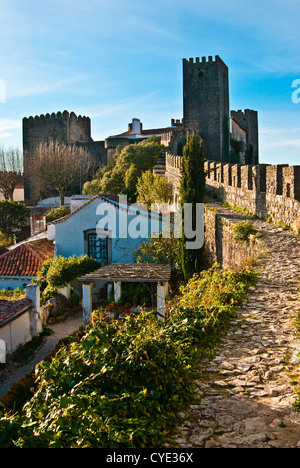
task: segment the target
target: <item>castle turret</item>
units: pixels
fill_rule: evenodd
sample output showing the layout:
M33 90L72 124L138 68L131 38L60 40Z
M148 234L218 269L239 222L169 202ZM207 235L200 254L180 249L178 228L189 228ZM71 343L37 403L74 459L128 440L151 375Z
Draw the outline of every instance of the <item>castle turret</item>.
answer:
M73 112L64 111L63 113L59 112L55 113L26 118L23 119L23 143L24 165L24 193L26 202L32 202L37 193L36 181L32 175L32 169L34 165L34 153L36 148L41 144L53 141L67 145L71 145L75 144L84 146L93 143L91 136L91 122L89 117L78 116Z
M229 155L229 91L228 68L218 55L214 59L210 56L207 61L206 56L200 60L199 58L187 60L183 58L183 84L184 106L184 124L185 130L194 131L198 132L203 139L204 150L206 158L224 162L228 161Z

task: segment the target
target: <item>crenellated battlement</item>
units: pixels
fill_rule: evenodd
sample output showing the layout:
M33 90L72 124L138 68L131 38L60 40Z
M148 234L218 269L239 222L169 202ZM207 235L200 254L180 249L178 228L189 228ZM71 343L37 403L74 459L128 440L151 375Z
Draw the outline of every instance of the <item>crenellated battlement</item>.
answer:
M166 170L170 172L171 171L172 173L172 169L181 170L182 158L181 156L175 156L169 152L167 152L166 155Z
M63 111L65 112L62 112L42 114L38 116L26 118L23 119L23 146L25 151L31 151L41 143L51 140L66 144L87 143L92 142L91 133L91 122L89 117L79 115L78 117L74 112Z
M33 160L36 156L35 150L41 144L47 143L51 141L66 145L90 145L94 142L91 137L91 122L89 117L82 116L78 116L73 112L69 113L66 109L64 112L50 113L27 117L23 118L23 140L24 162L24 175L25 197L26 201L34 199L37 191L36 184L31 175L32 170ZM99 156L96 155L97 167L99 164Z
M205 56L200 58L200 57L186 59L185 57L183 60L183 64L200 64L213 63L217 63L219 62L224 63L220 57L219 55L216 55L214 59L213 56L208 56L208 58Z
M300 230L300 166L278 165L269 165L265 164L253 165L242 165L238 164L222 163L215 161L205 161L206 185L207 192L221 201L226 202L232 206L237 206L243 208L249 212L264 219L270 218L273 221L282 223L292 228L296 231ZM173 194L178 193L178 189L180 182L180 170L182 157L167 153L166 158L166 178L171 183Z
M90 118L85 116L80 116L82 115L77 116L74 112L69 113L69 112L65 110L64 112L59 112L50 114L50 113L33 116L23 118L23 122L26 124L27 123L48 122L52 121L71 120L71 121L80 123L83 122L90 122Z
M207 190L223 201L227 201L232 206L239 206L264 219L270 218L272 221L279 222L291 227L297 232L300 228L300 166L278 165L273 165L261 164L253 166L245 165L236 165L221 163L213 161L207 161L205 164L205 169L207 173L206 184Z

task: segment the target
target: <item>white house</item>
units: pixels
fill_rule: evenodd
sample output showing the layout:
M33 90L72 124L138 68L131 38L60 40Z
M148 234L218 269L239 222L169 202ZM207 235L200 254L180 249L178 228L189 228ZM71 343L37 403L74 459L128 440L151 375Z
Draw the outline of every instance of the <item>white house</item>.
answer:
M105 264L118 263L134 263L133 253L146 239L150 239L152 234L162 231L162 224L161 217L157 214L147 210L144 206L127 203L126 197L99 195L95 196L74 196L71 200L71 214L48 224L48 239L55 242L55 257L60 256L66 257L87 255Z
M32 338L39 335L42 331L42 322L40 310L40 288L38 284L31 284L26 287L26 298L12 301L0 300L0 351L4 352L4 358L6 357L6 353L13 353L18 347L27 343L32 340ZM5 359L1 361L0 363L5 363Z

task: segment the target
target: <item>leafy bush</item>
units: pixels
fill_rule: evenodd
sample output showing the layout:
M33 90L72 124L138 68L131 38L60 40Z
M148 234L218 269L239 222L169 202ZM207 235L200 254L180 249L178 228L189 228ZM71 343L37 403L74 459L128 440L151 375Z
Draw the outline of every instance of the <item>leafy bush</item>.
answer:
M143 172L137 183L137 202L146 205L150 210L152 204L169 203L171 196L171 187L169 183L164 176L158 175L153 174L153 171L147 170L149 171Z
M41 282L42 300L42 304L55 295L58 288L65 286L75 279L91 272L99 268L99 263L94 259L87 256L81 257L74 256L69 258L57 257L54 259L47 259L42 265L38 275L37 280Z
M65 206L62 206L57 208L52 208L47 214L46 218L46 222L49 223L61 218L69 214L71 209Z
M9 291L4 290L0 290L0 300L4 300L11 301L20 299L25 298L25 291L21 291L18 287L17 289Z
M16 230L19 231L25 226L29 219L30 213L25 204L14 201L2 200L0 203L0 230L4 237L13 237Z
M125 147L118 146L112 160L109 164L105 166L98 171L94 180L84 184L82 193L88 195L96 195L100 193L111 194L127 194L129 202L136 202L136 197L138 177L141 177L142 173L148 170L152 171L161 153L162 148L159 138L153 136L148 139L136 144L129 145Z
M120 303L123 304L133 304L135 303L139 305L143 305L144 303L151 304L151 293L150 288L142 284L136 283L122 283L122 293Z
M202 355L210 350L220 329L224 328L235 313L236 307L246 295L247 287L255 281L255 276L249 268L240 273L233 273L220 270L216 267L193 278L170 307L168 321L158 322L153 313L143 313L137 318L128 318L123 322L106 323L99 321L89 328L80 342L61 348L51 362L42 362L36 370L37 384L35 394L19 414L4 416L0 421L0 447L39 448L76 448L144 448L160 447L166 440L178 420L178 413L185 408L192 397L193 389L192 383L195 367Z

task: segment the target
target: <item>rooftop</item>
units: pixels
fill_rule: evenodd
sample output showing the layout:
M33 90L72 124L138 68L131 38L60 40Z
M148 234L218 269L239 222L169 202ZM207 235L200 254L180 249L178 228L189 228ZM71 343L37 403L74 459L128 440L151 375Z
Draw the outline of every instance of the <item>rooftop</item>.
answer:
M25 310L32 305L32 301L28 299L22 299L18 300L10 301L0 300L0 326L13 317Z
M24 276L33 277L37 276L42 263L49 258L54 258L54 246L53 242L46 239L40 239L30 242L24 243L13 249L5 253L0 258L0 276L5 277L22 277Z
M130 282L168 282L171 277L171 266L156 264L111 264L84 276L85 277L79 278L80 281L87 282L100 279L103 280L113 281Z
M0 255L1 257L4 253L8 252L8 249L4 247L0 246Z
M146 216L155 216L147 209L146 205L132 204L129 202L123 203L122 196L112 195L100 194L93 196L85 196L77 197L78 199L82 199L83 203L79 206L73 211L69 214L65 216L54 221L48 223L48 225L54 225L62 223L76 214L85 208L96 200L101 200L106 203L110 203L120 209L126 209L130 212L132 206L133 206L132 211L133 215L138 213L143 214Z

